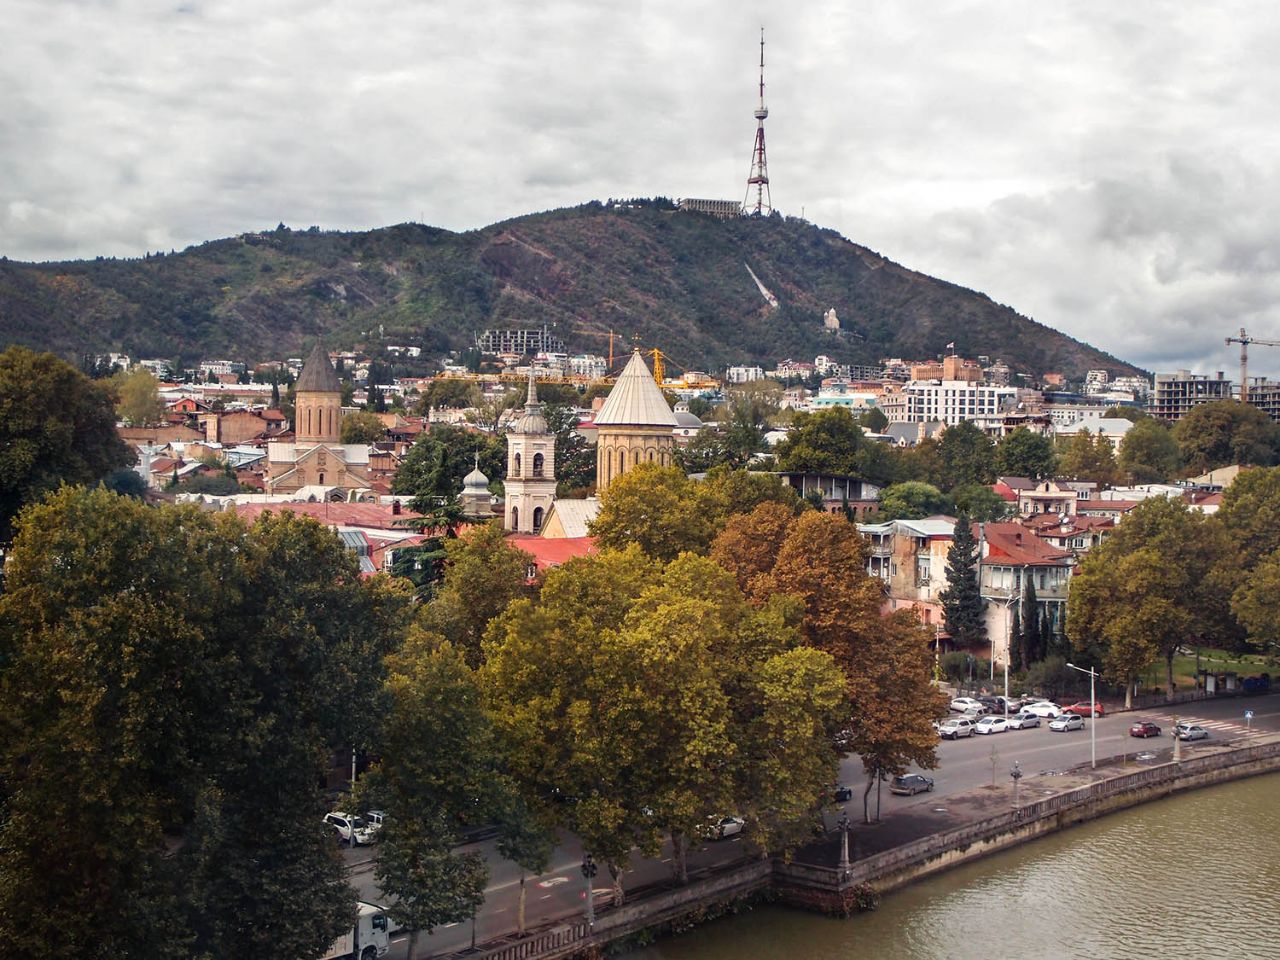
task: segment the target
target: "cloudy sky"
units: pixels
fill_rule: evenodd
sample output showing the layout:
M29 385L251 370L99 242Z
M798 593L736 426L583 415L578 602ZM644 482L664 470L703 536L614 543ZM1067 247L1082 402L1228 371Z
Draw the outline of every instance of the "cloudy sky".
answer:
M1022 0L752 0L418 0L184 0L4 0L0 48L0 253L21 261L143 254L277 224L359 230L413 219L461 231L519 214L613 196L743 197L753 136L758 29L766 26L768 149L774 203L913 268L985 292L1001 303L1148 368L1238 371L1238 352L1222 340L1243 325L1253 336L1280 339L1280 123L1280 6L1269 2L1157 0L1047 3ZM1256 347L1251 371L1280 375L1280 349Z

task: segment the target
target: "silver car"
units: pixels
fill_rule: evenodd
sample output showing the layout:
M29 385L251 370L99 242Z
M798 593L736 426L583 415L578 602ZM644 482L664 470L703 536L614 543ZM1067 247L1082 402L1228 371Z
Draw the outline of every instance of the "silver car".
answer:
M1185 741L1204 739L1208 738L1209 734L1207 729L1196 724L1188 723L1179 723L1175 729L1175 737L1180 740Z
M1048 729L1053 732L1063 732L1072 730L1083 729L1085 725L1084 718L1077 714L1063 714L1051 720L1048 725Z
M944 739L957 739L961 737L969 737L974 733L975 722L967 717L955 717L944 721L939 728L939 736Z
M1027 711L1022 711L1010 717L1008 723L1009 729L1024 729L1040 726L1040 718L1034 713Z

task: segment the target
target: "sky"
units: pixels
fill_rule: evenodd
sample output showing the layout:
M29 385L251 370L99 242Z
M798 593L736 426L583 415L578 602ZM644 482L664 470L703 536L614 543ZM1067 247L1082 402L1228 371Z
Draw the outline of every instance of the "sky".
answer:
M463 231L521 214L616 196L744 198L754 136L760 28L765 27L767 140L772 199L777 210L830 228L910 268L962 285L1149 370L1238 373L1238 348L1223 341L1239 331L1280 341L1280 56L1280 4L1240 0L1031 3L1021 0L544 0L535 4L498 0L218 0L3 0L0 36L0 256L35 261L144 254L277 225L354 230L412 221ZM1280 348L1253 348L1250 373L1280 376Z

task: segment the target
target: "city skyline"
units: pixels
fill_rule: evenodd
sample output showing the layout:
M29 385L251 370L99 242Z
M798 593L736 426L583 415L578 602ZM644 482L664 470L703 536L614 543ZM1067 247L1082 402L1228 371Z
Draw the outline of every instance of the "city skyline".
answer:
M139 255L276 225L354 230L413 220L462 231L534 211L612 197L667 195L733 199L743 196L755 124L760 26L765 25L772 201L783 214L808 218L913 269L978 290L1030 317L1151 370L1238 373L1238 350L1223 343L1243 325L1253 337L1280 338L1272 180L1279 143L1267 110L1279 84L1269 53L1280 33L1280 12L1245 1L1196 10L1170 2L1029 9L1013 2L809 6L651 3L626 9L571 2L484 11L452 2L411 9L375 1L356 11L287 0L268 11L241 1L177 4L164 13L138 2L49 5L17 0L0 68L0 254L20 261ZM1280 365L1262 348L1250 353L1251 374L1274 374Z

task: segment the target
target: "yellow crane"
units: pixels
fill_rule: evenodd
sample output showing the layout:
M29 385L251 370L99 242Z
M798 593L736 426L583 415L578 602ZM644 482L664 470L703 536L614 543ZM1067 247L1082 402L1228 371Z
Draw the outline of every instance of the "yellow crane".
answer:
M1241 327L1238 337L1226 337L1226 344L1239 343L1241 348L1240 369L1240 400L1248 403L1248 396L1249 384L1247 372L1247 350L1249 344L1269 346L1280 346L1280 340L1270 340L1248 336L1244 327Z
M651 350L651 354L653 361L653 376L658 386L662 388L665 380L664 355L661 350L655 347Z

